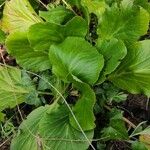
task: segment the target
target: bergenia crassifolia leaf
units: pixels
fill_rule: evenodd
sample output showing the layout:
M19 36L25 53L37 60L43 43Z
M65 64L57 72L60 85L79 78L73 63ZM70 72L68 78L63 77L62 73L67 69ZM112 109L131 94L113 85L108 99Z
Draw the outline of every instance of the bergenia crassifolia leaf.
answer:
M148 96L150 96L150 55L150 40L143 40L145 41L138 42L128 47L128 53L127 55L120 65L115 71L116 72L112 73L109 77L110 82L111 81L117 86L134 94L142 93Z
M105 65L102 72L101 72L98 83L100 83L106 79L106 75L107 75L113 72L118 66L121 62L124 57L125 57L127 53L127 49L125 45L122 40L118 40L114 38L110 39L112 40L102 40L102 41L100 40L97 46L99 51L104 57L105 61Z
M60 25L53 23L47 23L49 22L44 23L40 23L33 25L29 28L28 37L29 40L32 48L33 48L37 51L39 51L48 50L52 44L58 44L62 42L66 37L70 36L85 37L88 29L86 21L80 17L78 17L76 16L64 25Z
M54 105L50 106L40 107L30 113L26 120L20 125L18 134L16 136L13 140L11 144L11 150L21 149L24 150L30 149L35 150L37 150L39 146L39 142L36 140L41 141L42 138L42 141L40 145L40 146L46 150L48 150L50 146L53 150L57 150L59 149L64 150L69 149L76 150L80 149L85 150L88 148L89 144L85 142L85 138L81 132L75 129L70 125L69 120L69 116L70 112L69 112L67 107L65 106ZM90 139L94 138L93 137L93 130L91 131L85 132L86 136ZM37 139L36 137L32 135L36 135ZM77 140L81 142L76 142Z
M60 44L51 46L49 52L49 58L52 65L53 72L59 77L63 80L68 81L73 81L74 79L74 77L79 80L81 80L81 81L92 85L93 84L97 81L99 74L102 69L104 62L103 56L100 54L99 53L96 48L91 45L86 41L82 38L78 37L69 37L65 39L65 41Z
M6 32L10 33L18 31L22 31L23 32L27 30L31 25L40 22L42 22L42 20L36 13L28 1L29 0L10 0L5 2L5 5L3 13L2 24L1 22L2 30L4 30Z
M144 9L140 7L133 5L132 2L127 2L124 0L120 5L120 7L117 6L117 4L110 7L106 9L106 10L102 17L102 21L99 24L98 32L101 39L106 39L110 40L111 38L115 38L129 42L135 41L139 39L140 37L141 36L146 34L149 26L149 13Z
M7 108L12 108L21 103L26 101L27 100L27 96L31 91L36 90L35 86L32 84L25 85L24 81L28 82L26 81L28 80L23 80L23 78L21 70L14 67L2 67L1 65L0 70L0 96L0 111L1 111Z
M39 71L43 71L47 69L50 69L51 67L48 57L48 53L44 51L38 52L34 51L31 47L27 37L27 33L23 32L16 32L11 34L7 37L6 44L7 50L11 56L12 55L16 59L17 63L25 69L37 72Z

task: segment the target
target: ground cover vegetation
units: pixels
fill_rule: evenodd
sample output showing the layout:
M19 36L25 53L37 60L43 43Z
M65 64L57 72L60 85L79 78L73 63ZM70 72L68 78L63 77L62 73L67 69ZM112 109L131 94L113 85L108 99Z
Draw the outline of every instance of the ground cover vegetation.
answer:
M149 38L150 4L147 0L57 0L53 1L25 0L0 0L0 15L1 19L0 26L0 90L0 121L1 147L8 141L12 141L8 149L15 150L108 150L112 149L125 150L150 150L150 128L149 124L150 118L150 105L149 101L150 91L150 42ZM147 116L140 119L141 114L136 116L136 121L133 120L132 113L129 109L129 103L136 99L134 105L137 104L137 97L133 98L131 94L142 94L144 101L145 101L138 111L143 110L149 113Z

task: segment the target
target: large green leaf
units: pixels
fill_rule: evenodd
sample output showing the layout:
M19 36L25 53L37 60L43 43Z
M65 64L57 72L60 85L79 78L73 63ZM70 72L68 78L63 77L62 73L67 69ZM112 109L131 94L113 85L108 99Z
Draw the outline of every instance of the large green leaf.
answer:
M3 13L2 25L2 29L10 33L16 31L26 31L30 25L37 23L42 21L35 12L32 7L28 1L29 0L9 0L11 1L6 1L6 2Z
M138 42L132 45L128 48L128 53L124 60L123 61L114 73L111 73L113 74L109 76L109 80L119 87L128 91L135 94L140 93L142 93L148 96L150 96L150 55L150 40L146 40L144 41Z
M56 43L60 43L64 38L62 31L62 30L61 26L53 23L49 23L47 22L45 23L40 23L32 25L29 29L28 36L28 38L32 48L35 50L39 51L39 50L41 51L48 50L51 44Z
M75 129L70 125L69 120L69 113L68 109L64 106L61 106L53 105L51 106L39 107L39 108L33 111L21 125L20 128L19 126L20 131L17 136L13 139L11 146L11 150L25 150L29 149L36 150L40 148L47 150L51 149L56 150L60 149L63 150L70 150L68 149L75 150L79 150L77 149L85 150L87 149L89 145L81 132ZM85 133L89 139L93 139L93 131L88 131L90 132L85 132Z
M148 29L149 23L149 15L147 11L140 7L134 6L131 1L127 1L125 0L120 4L120 8L116 5L114 5L106 10L102 18L102 20L99 26L99 35L101 38L102 39L110 39L113 37L127 41L134 41L138 39L139 39L139 37L146 34Z
M113 72L118 66L121 62L122 59L126 56L127 52L127 50L124 44L121 40L118 40L114 38L110 40L108 40L100 41L99 46L98 44L99 51L104 57L105 61L105 65L102 72L101 73L100 77L99 82L104 78L105 78L105 76Z
M22 83L23 80L22 79L21 70L17 69L18 68L2 67L1 65L0 70L0 103L0 111L4 110L6 108L11 108L25 101L26 101L26 96L33 90L35 90L35 87L32 85L25 86L24 83Z
M38 150L39 146L40 148L41 141L40 137L38 132L39 124L40 120L41 120L48 109L48 107L40 107L36 109L30 114L29 115L26 120L23 121L19 128L19 131L15 138L12 140L10 150Z
M49 61L47 52L35 52L30 46L29 42L27 38L27 34L24 32L15 32L8 36L7 40L6 41L6 45L9 53L16 58L18 64L25 68L25 69L35 71L42 71L51 68Z
M72 12L68 9L66 9L66 8L62 6L58 6L58 7L50 9L49 11L41 11L40 10L39 15L46 20L46 22L61 24L63 24L67 22L69 20L74 16L73 12Z
M39 51L39 50L43 51L44 50L48 50L52 44L56 44L61 42L68 36L78 36L85 37L85 36L87 32L87 25L85 21L80 17L75 17L72 19L66 24L64 26L55 24L53 23L39 23L34 25L30 27L28 35L29 40L31 44L31 48L32 46L34 49Z
M123 116L121 112L115 109L113 109L111 113L110 111L110 121L108 127L104 128L102 131L102 139L103 137L106 141L111 140L119 140L124 139L122 140L127 140L129 139L126 127L125 128L125 124L123 120Z
M87 149L89 145L85 138L81 132L75 129L70 125L69 120L69 112L67 107L66 106L62 106L56 109L57 110L50 111L44 116L40 123L39 130L39 134L46 139L43 143L45 150L48 147L54 150L59 150L57 149L66 150L79 150L77 149L85 150ZM90 139L92 139L93 135L93 130L90 131L86 132L85 131L86 136Z
M50 47L49 56L53 68L53 72L58 76L64 80L74 81L73 80L73 78L77 80L81 80L82 81L90 84L94 84L97 80L100 72L103 66L104 61L102 55L98 53L97 49L91 45L82 38L76 37L68 37L64 42L58 45L53 45Z
M75 86L81 93L81 94L78 100L73 108L73 111L76 117L76 118L84 131L87 130L91 130L95 128L95 122L94 124L95 119L93 111L93 108L95 104L96 99L95 94L92 89L91 89L89 85L82 83L78 83L80 82L76 83L75 82ZM79 128L76 123L76 122L72 116L71 115L70 122L71 120L71 125L77 129L79 130Z

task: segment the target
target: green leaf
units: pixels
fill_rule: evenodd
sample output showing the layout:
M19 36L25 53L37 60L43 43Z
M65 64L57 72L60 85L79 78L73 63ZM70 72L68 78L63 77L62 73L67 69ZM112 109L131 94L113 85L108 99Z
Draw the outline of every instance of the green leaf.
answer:
M104 87L105 86L109 86L106 88L104 88L104 93L107 99L107 103L112 103L112 101L115 102L119 103L125 101L127 98L127 94L125 94L122 92L119 91L121 90L112 84L110 84L104 83L107 84L102 86Z
M144 95L150 96L150 63L149 59L150 61L149 55L150 57L150 40L146 40L144 41L138 42L132 45L128 48L128 53L127 55L115 72L113 73L109 76L109 80L111 81L117 86L134 94L141 93L146 94Z
M18 86L16 85L20 83L21 83L21 71L18 69L14 68L0 67L0 86L1 84L0 89L0 111L5 110L3 109L7 108L11 107L12 108L18 104L23 102L24 100L24 95L29 92L27 91L29 90L22 88L24 87Z
M123 139L124 140L128 140L129 136L128 138L128 134L123 120L123 116L121 112L117 110L114 109L114 111L113 109L110 115L111 119L110 120L109 125L108 127L103 129L102 132L102 137L105 138L106 141L111 140L119 140Z
M39 124L40 120L41 120L48 109L50 107L40 107L31 112L27 118L27 119L22 122L19 128L18 134L15 137L12 141L11 144L10 150L37 150L39 147L38 143L39 144L41 140L38 132Z
M150 135L150 126L149 126L142 131L135 133L134 136L139 135Z
M26 94L25 102L28 104L32 105L36 105L37 106L41 104L41 102L38 96L38 90L37 92L36 87L30 77L26 72L27 71L23 70L21 76L22 74L22 79L21 77L22 81L22 86L27 88L28 90L30 86L31 89L28 94Z
M64 80L74 81L74 79L79 80L80 80L86 83L93 84L97 81L99 74L103 66L104 61L102 55L98 53L97 49L91 45L83 39L78 37L68 37L64 42L58 45L53 45L50 47L49 56L52 66L53 71L56 75Z
M19 32L15 32L8 36L7 40L6 41L6 46L8 50L9 54L10 54L16 58L18 64L20 65L24 68L28 70L36 71L36 72L45 70L51 68L51 65L50 65L47 52L36 52L31 48L28 40L27 37L26 33Z
M143 125L145 125L147 121L142 121L144 122L140 122L133 131L130 135L130 137L135 137L133 136L139 135L139 134L143 129Z
M35 86L29 86L27 87L22 84L22 79L21 70L18 69L13 67L10 68L4 67L1 66L0 69L0 102L0 111L4 110L6 108L12 108L16 106L16 105L21 103L25 101L26 99L26 95L35 88L33 87Z
M68 20L67 24L64 25L63 29L63 33L65 37L71 36L82 37L84 38L86 35L88 31L88 25L86 21L82 18L78 16L75 17L69 21Z
M81 93L81 94L78 100L72 110L73 110L74 114L75 114L76 118L84 131L89 130L91 130L95 128L95 122L94 124L95 118L93 111L93 108L95 104L96 99L95 94L92 89L91 89L89 85L82 83L78 83L80 82L76 83L75 82L75 86ZM76 123L76 122L72 116L71 115L70 121L72 126L77 129L80 130Z
M106 7L106 5L105 0L81 0L81 2L82 6L87 7L89 12L89 13L93 13L97 15L98 19L100 19L100 18L104 12Z
M40 23L32 25L29 29L28 36L28 38L32 48L37 51L41 51L48 50L50 46L51 45L55 43L61 43L59 42L63 41L64 37L62 31L62 27L59 25L51 23L45 22L47 23Z
M33 111L32 112L22 124L20 125L18 134L13 140L11 144L11 150L22 149L20 150L25 150L29 149L36 150L40 148L47 150L51 149L56 150L60 149L63 150L69 149L76 150L80 149L85 150L88 148L89 144L85 142L85 138L82 134L82 133L72 127L69 122L69 113L68 109L64 106L51 105L51 106L40 107ZM85 132L85 133L89 139L93 139L93 131L88 131L90 132Z
M88 148L89 144L86 142L84 141L86 140L82 133L71 126L69 122L69 112L67 107L66 106L62 106L52 111L49 111L43 118L40 123L39 130L40 135L46 139L50 139L48 140L43 142L44 147L46 150L46 146L49 147L54 150L59 150L57 149L66 150L76 150L80 149L85 150ZM90 131L86 132L85 131L86 136L90 139L92 139L93 135L93 130ZM76 142L79 141L81 142Z
M107 9L103 15L102 20L99 27L99 35L101 38L102 39L109 39L113 38L113 37L121 40L130 41L135 41L139 39L140 37L141 36L146 34L149 26L149 15L147 11L140 7L134 6L131 1L124 1L120 4L120 8L115 5Z
M132 148L132 150L148 150L145 145L141 142L134 141L136 142L133 142L131 146Z
M47 70L48 71L43 72L40 74L41 78L40 80L39 78L38 86L38 90L43 91L48 90L48 89L52 91L54 90L56 92L48 83L49 81L53 86L55 84L57 79L56 80L56 76L52 75L51 71Z
M49 11L40 11L39 14L42 18L46 20L46 22L54 23L59 24L63 24L67 22L69 20L74 16L73 12L72 12L68 9L66 9L66 8L62 6L58 6L58 7L50 9Z
M73 108L75 115L81 126L84 130L90 130L94 128L95 126L94 122L95 118L93 113L93 109L95 102L95 94L87 84L80 82L85 82L90 84L94 84L97 79L99 75L99 73L103 66L103 58L97 51L97 49L92 46L87 42L83 39L78 37L68 37L64 42L58 45L52 45L50 49L49 55L51 63L52 63L53 71L57 76L62 78L64 80L70 81L74 83L76 88L80 90L81 94L81 96L76 104ZM77 129L79 129L73 117L71 117L71 124Z
M0 29L0 44L3 44L5 42L6 36L4 32Z
M3 13L2 25L2 29L7 32L11 33L12 32L19 31L23 31L23 32L27 30L29 26L38 22L40 22L42 21L35 12L32 7L28 1L29 0L9 0L11 1L6 1Z
M139 0L134 0L134 4L137 5L138 5L142 7L146 10L147 10L150 15L150 4L148 0L141 0L143 1Z
M34 25L30 27L28 35L29 40L32 48L39 51L48 50L52 44L55 44L60 43L68 36L74 36L85 37L85 36L87 32L87 25L85 21L80 17L75 17L72 19L65 25L64 26L55 24L53 23L39 23Z
M122 59L126 56L127 52L127 50L124 43L120 40L118 40L114 38L112 39L108 41L109 40L100 41L99 45L96 46L99 48L99 52L104 56L105 61L105 65L102 72L101 73L99 81L101 80L101 76L105 76L104 77L109 74L113 72L118 66L121 62Z

